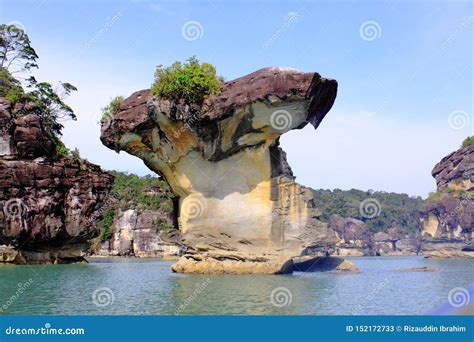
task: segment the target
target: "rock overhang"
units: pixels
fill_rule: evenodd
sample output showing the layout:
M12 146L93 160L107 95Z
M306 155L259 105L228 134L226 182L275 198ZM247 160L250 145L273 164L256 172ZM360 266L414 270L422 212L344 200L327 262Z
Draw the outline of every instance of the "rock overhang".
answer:
M300 124L290 129L300 129L310 123L317 128L333 105L336 97L338 84L336 80L321 77L319 73L303 72L289 68L270 67L259 70L239 78L224 83L220 93L205 99L197 114L191 114L187 106L174 103L168 100L154 97L149 89L145 89L135 92L125 99L121 105L119 112L106 119L101 128L101 139L104 144L118 152L120 150L117 137L124 133L129 133L153 125L153 118L157 111L173 121L182 121L189 124L203 122L216 122L232 116L242 108L260 103L271 109L278 110L279 103L303 103L304 119Z

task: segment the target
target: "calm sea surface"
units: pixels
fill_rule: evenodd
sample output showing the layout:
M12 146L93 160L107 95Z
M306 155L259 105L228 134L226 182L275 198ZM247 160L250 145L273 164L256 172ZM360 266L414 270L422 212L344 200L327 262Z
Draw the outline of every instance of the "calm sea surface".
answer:
M447 302L449 291L456 287L467 287L474 282L474 261L465 259L430 260L419 257L363 257L350 259L360 268L358 274L323 273L296 273L292 275L265 276L197 275L175 274L169 269L172 263L153 259L92 259L90 264L21 266L0 265L0 314L24 314L137 315L187 314L208 315L241 314L259 315L304 314L328 315L373 314L426 314L433 308ZM436 272L400 272L399 270L417 266L432 266Z

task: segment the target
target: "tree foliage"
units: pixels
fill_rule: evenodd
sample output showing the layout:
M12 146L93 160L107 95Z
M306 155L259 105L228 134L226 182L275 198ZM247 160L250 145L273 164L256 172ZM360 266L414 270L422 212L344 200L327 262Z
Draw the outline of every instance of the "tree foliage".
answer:
M50 83L44 82L39 82L32 76L24 77L34 68L38 68L37 60L38 56L36 52L31 45L29 37L22 29L12 25L0 25L0 96L6 97L9 101L15 104L20 103L26 104L31 103L35 104L31 108L39 117L44 127L51 136L54 141L58 142L63 126L60 122L64 119L69 119L76 120L76 117L71 107L64 102L64 98L78 89L71 84L66 82L60 82L57 87L53 87ZM17 115L27 114L24 110Z
M462 147L467 147L474 144L474 136L470 136L466 138L462 143Z
M370 232L375 233L380 231L385 232L390 228L394 226L400 226L404 233L415 233L419 227L419 223L418 212L423 202L422 197L411 197L406 194L383 192L363 191L355 189L344 191L339 189L331 190L313 190L315 206L322 210L321 220L328 222L331 215L336 214L345 217L352 217L364 221ZM376 200L380 205L380 212L375 218L365 218L360 211L361 202L369 198Z
M109 103L109 104L101 109L102 113L101 122L102 123L105 121L120 110L120 107L124 99L123 96L115 96Z
M212 94L217 94L220 90L223 82L223 78L216 75L216 69L212 64L206 63L201 63L194 55L186 61L188 62L183 64L177 61L168 67L158 66L155 73L155 81L151 88L153 94L165 98L175 101L183 100L187 104L199 104L208 96Z
M14 25L8 25L2 24L0 27L0 68L7 70L12 74L28 71L33 68L39 68L35 61L38 57L35 50L31 47L31 43L29 37L22 29L17 27Z
M166 182L159 178L148 175L141 177L134 174L130 174L116 171L109 171L114 177L114 182L111 190L108 196L110 200L106 200L105 203L109 203L104 212L103 218L99 224L101 231L102 241L110 240L112 233L112 228L115 215L118 209L126 210L131 209L135 209L139 212L146 210L160 210L165 216L173 211L173 200L174 196ZM168 223L164 217L158 217L154 223L158 230L167 230L175 228ZM149 191L158 189L160 191Z

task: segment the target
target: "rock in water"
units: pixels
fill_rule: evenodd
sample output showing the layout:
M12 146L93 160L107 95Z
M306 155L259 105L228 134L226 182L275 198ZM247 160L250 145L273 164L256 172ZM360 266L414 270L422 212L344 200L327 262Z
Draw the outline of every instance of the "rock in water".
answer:
M98 235L99 231L95 224L102 214L98 209L111 186L113 177L95 165L88 162L55 155L53 142L44 129L37 114L27 113L12 115L13 108L6 99L0 97L0 262L15 263L64 263L84 261L84 256L89 247L88 240Z
M293 258L294 271L307 272L320 272L335 271L354 272L358 272L358 267L352 262L348 260L338 257L314 257L306 256L306 257Z
M337 81L323 78L318 73L306 73L286 68L266 68L224 84L221 93L207 98L201 106L191 106L152 96L149 90L138 91L123 101L119 111L103 123L101 139L106 146L117 151L125 151L142 159L149 168L165 178L178 198L179 206L177 222L188 251L173 267L173 271L196 273L282 273L291 271L291 259L309 250L324 255L337 241L336 234L316 218L320 215L313 204L311 191L296 183L283 151L279 146L279 136L293 129L300 129L310 123L317 128L334 103L337 91Z

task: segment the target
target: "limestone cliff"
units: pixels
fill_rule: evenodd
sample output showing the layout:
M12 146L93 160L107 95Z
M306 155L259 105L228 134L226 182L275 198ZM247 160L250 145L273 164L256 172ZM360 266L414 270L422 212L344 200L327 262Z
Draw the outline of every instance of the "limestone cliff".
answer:
M325 254L337 240L335 233L317 219L319 214L313 204L311 191L296 183L283 151L279 146L279 137L290 130L303 128L310 122L316 129L334 103L337 90L337 81L323 78L318 73L306 73L286 68L266 68L224 84L221 93L207 98L201 106L189 106L152 96L149 90L138 91L124 101L119 111L103 123L101 139L106 146L117 151L125 151L142 159L149 168L165 178L178 198L179 207L177 220L187 252L172 269L178 272L214 273L277 273L292 271L292 258L306 253L310 250L314 253Z
M98 225L102 232L93 245L93 255L100 256L160 257L164 259L177 258L181 250L180 234L174 221L175 217L173 207L173 195L165 182L155 177L139 177L135 175L125 174L118 172L112 172L115 178L111 191L105 201L104 210L104 219L100 221Z
M107 193L112 183L112 176L104 172L97 166L86 161L82 161L56 155L54 143L46 133L37 114L32 114L29 107L15 108L4 98L0 99L0 262L23 263L64 263L84 260L83 256L88 247L88 240L98 235L98 230L96 226L97 210Z
M432 174L437 184L437 192L430 195L420 212L420 217L422 224L423 247L424 254L428 256L453 257L474 257L474 247L472 243L472 233L474 226L474 145L470 145L454 152L443 158L432 170Z

